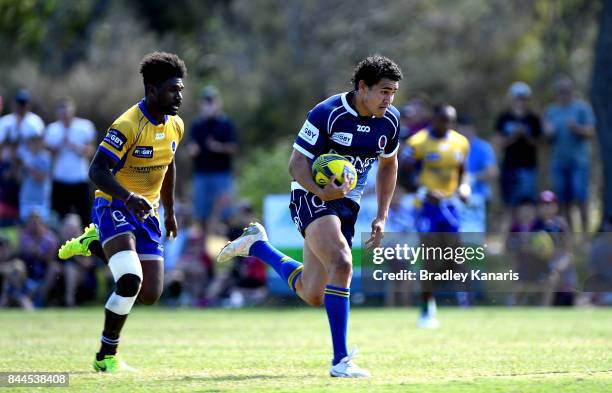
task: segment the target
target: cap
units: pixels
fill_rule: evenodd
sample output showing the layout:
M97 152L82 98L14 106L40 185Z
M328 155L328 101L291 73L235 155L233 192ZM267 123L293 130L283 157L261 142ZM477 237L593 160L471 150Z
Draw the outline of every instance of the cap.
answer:
M30 101L30 94L28 90L24 89L19 89L15 95L14 99L16 103L24 104Z
M553 192L549 190L545 190L540 193L538 198L540 203L555 203L557 202L557 198L554 192Z
M530 97L532 93L531 89L527 83L520 81L516 81L509 87L508 92L508 96L514 98L526 98Z
M217 89L213 86L205 86L201 92L201 98L204 99L210 99L218 97L219 93Z

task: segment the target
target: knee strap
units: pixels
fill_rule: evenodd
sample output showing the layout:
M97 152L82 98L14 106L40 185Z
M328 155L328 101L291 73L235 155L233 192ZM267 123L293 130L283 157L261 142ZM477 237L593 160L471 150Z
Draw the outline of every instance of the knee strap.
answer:
M106 304L107 309L119 315L127 315L133 306L140 288L142 277L142 267L136 251L127 250L129 251L121 251L113 255L109 260L109 267L115 280L117 286L116 291L112 293Z

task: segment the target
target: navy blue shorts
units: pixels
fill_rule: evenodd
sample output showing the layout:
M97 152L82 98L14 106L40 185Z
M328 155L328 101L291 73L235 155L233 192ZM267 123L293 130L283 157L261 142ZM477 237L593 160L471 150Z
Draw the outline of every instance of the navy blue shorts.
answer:
M136 251L141 260L162 260L164 249L161 243L161 234L160 225L158 219L155 215L151 215L142 222L139 221L134 214L129 211L123 202L115 199L110 202L104 198L99 197L94 200L92 212L92 221L96 227L102 245L113 238L122 234L131 233L134 235L136 242Z
M352 246L352 241L355 231L355 225L359 210L359 205L351 199L346 198L325 202L321 200L318 196L304 190L296 189L291 191L291 198L289 206L292 218L297 228L303 236L308 225L318 218L328 215L335 215L340 219L341 225L341 230L349 245Z

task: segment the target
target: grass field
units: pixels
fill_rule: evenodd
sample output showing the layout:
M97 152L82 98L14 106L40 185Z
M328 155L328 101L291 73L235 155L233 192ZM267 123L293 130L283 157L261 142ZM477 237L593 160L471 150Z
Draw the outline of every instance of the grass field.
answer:
M340 380L327 377L330 345L326 316L323 309L171 310L138 306L129 318L122 339L121 355L139 372L120 375L100 375L91 371L90 364L97 347L102 321L102 309L48 310L32 313L0 310L0 371L70 371L70 391L121 392L199 392L244 391L426 392L612 392L612 309L569 310L478 308L465 310L441 309L440 316L442 327L435 332L415 329L416 309L355 309L351 316L349 342L358 344L360 351L359 364L373 373L370 380ZM11 388L10 392L36 390Z

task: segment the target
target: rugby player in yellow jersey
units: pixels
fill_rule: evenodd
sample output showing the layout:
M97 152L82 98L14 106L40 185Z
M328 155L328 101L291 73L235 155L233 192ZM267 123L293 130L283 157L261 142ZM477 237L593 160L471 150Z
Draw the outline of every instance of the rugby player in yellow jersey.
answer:
M422 243L428 247L449 247L458 246L459 216L452 197L456 194L465 202L469 196L470 190L465 168L466 158L469 151L469 140L452 128L456 120L456 110L450 105L442 104L434 107L431 127L418 132L406 141L407 146L402 153L402 167L409 175L412 170L419 170L417 198L421 205L418 210L416 222ZM436 308L432 281L421 281L422 293L421 297L422 307L419 326L425 328L436 328L439 324L436 318ZM432 271L444 271L449 265L440 261L425 261L422 268Z
M116 357L120 332L137 297L143 303L149 305L155 303L161 294L163 281L163 248L161 244L161 233L157 210L161 199L165 214L164 220L167 236L176 236L177 226L174 209L175 164L174 155L184 132L184 123L177 114L182 101L183 82L186 72L185 64L177 55L161 52L154 52L144 57L141 66L145 89L145 98L130 108L112 123L104 139L100 144L89 169L89 177L97 187L92 214L93 223L81 236L66 243L59 251L60 258L65 259L77 254L88 255L92 252L107 262L116 284L116 288L105 305L105 318L100 347L93 364L95 370L101 372L113 372L132 369Z

